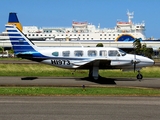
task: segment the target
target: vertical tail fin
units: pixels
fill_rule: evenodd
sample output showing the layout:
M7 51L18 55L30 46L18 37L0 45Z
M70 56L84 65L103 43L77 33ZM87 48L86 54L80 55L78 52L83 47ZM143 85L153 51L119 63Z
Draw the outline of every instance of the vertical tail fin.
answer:
M6 25L6 29L10 40L15 54L18 58L19 57L32 60L36 61L40 61L44 58L47 56L42 55L39 51L38 47L36 46L26 37L25 36L18 28L15 27L17 26L11 25Z
M18 19L17 14L12 12L13 13L9 13L8 24L11 25L15 25L21 32L22 30L22 26Z
M20 30L15 27L17 26L11 25L6 25L6 29L10 40L15 54L28 53L38 52L36 51L37 47L26 37L25 36Z

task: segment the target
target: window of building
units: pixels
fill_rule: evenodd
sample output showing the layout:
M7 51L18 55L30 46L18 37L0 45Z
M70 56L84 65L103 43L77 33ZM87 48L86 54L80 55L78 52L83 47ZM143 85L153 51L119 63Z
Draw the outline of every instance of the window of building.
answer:
M97 52L94 50L89 50L88 52L88 56L93 57L97 55Z

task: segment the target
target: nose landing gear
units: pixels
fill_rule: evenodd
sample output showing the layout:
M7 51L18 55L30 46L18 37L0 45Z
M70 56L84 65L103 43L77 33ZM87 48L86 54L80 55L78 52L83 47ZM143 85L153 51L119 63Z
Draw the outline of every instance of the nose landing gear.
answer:
M140 70L138 70L138 73L137 78L140 82L142 80L143 76L140 72Z

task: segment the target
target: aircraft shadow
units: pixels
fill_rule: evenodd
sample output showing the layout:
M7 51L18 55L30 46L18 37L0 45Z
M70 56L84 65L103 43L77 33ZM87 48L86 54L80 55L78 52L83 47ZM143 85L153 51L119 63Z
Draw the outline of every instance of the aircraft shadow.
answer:
M115 80L117 79L107 78L103 77L99 77L99 79L95 80L93 78L87 77L83 77L85 78L79 78L76 80L82 80L92 82L99 84L105 84L116 85Z
M34 80L38 78L39 77L23 77L25 78L21 78L21 80Z

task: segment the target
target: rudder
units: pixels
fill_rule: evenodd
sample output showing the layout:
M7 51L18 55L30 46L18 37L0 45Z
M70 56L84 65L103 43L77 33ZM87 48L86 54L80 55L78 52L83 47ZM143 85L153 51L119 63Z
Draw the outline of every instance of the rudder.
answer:
M17 14L13 12L9 13L8 23L6 24L11 25L15 25L21 32L22 30L22 26L18 19Z
M36 52L36 46L27 38L25 36L18 28L15 27L17 26L11 25L6 25L6 29L10 40L15 54L17 54L27 52Z

